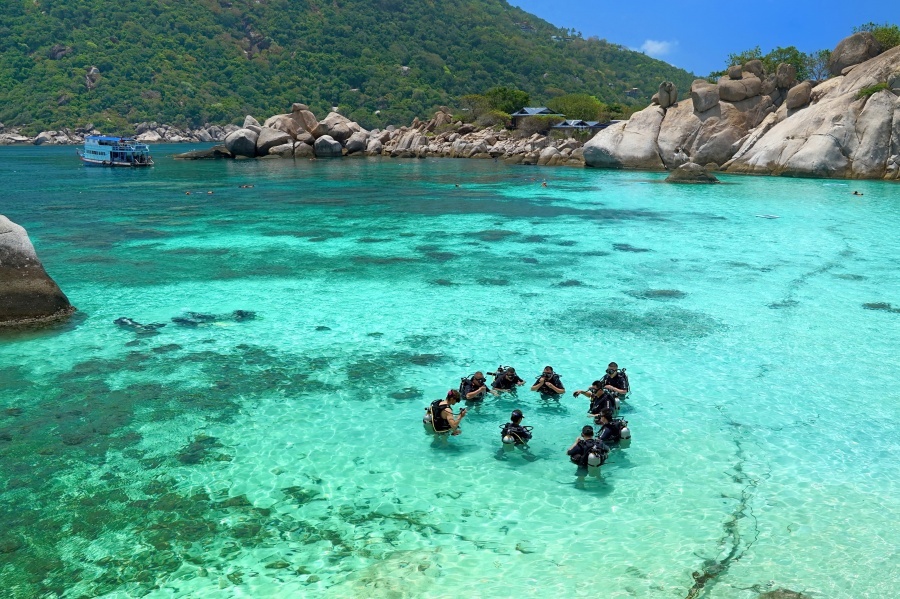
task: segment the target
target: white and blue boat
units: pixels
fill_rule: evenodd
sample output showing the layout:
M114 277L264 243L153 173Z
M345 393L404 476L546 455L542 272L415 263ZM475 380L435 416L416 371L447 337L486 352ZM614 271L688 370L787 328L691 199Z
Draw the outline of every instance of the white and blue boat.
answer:
M147 144L141 143L132 138L97 135L90 135L85 138L84 148L76 151L78 155L85 165L96 166L112 166L141 167L150 166L154 164Z

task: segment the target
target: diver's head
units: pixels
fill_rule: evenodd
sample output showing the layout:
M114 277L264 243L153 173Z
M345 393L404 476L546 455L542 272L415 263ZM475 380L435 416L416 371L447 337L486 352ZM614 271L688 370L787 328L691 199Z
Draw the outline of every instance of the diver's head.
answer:
M460 394L458 390L454 389L450 389L447 394L445 400L451 405L452 405L460 401Z
M473 375L472 379L475 383L480 385L484 384L485 380L485 376L482 371L478 371Z
M518 408L511 413L510 419L512 423L518 424L524 417L523 413Z
M517 377L515 368L511 367L508 367L504 372L504 374L506 378L511 380L516 378Z
M552 367L548 365L544 367L542 376L546 378L553 377L551 376L555 373Z
M612 420L612 413L609 409L605 409L600 412L599 420L601 424L609 424Z
M582 430L582 436L586 438L592 438L594 434L594 432L593 427L589 425L585 425Z
M612 375L616 374L618 370L618 366L616 362L611 362L608 366L606 372L607 374Z

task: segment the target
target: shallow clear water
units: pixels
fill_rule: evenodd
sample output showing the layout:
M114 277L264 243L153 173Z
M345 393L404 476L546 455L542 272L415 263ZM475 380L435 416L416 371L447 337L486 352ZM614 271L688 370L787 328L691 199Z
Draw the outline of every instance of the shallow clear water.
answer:
M398 160L177 162L165 155L185 146L156 146L154 169L137 171L82 168L70 148L0 148L1 213L27 228L42 262L80 311L64 326L0 336L0 584L10 596L287 597L567 597L752 598L778 587L829 598L891 597L900 582L900 454L898 450L900 306L900 194L895 184L727 176L715 187L670 186L657 174L506 166L488 160ZM634 390L622 411L635 435L630 447L615 450L598 477L577 478L565 452L587 420L584 398L547 402L527 390L472 405L461 435L441 445L422 432L422 409L475 370L513 364L530 384L546 363L555 366L570 392L588 386L612 359L627 368ZM517 407L535 430L529 453L501 451L498 428ZM119 317L166 326L142 333L115 325ZM215 317L190 327L172 320L191 312ZM235 310L253 311L255 318L234 318Z

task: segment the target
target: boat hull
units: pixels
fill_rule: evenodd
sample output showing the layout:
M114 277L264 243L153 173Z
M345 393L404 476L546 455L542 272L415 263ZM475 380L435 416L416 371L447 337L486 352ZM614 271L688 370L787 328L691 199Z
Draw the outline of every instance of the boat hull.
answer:
M151 160L141 163L137 163L114 161L102 161L90 159L80 156L81 161L85 166L102 167L149 167L154 165L153 161Z

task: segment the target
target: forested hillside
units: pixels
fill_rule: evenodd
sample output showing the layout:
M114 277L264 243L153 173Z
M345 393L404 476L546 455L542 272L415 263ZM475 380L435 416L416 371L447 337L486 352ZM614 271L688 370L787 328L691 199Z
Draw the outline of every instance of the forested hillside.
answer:
M250 114L265 116L289 110L291 102L305 102L318 114L339 105L342 113L368 127L408 122L415 116L425 116L439 105L453 105L459 96L483 92L496 84L528 91L532 104L542 104L561 94L588 93L605 102L646 104L662 80L673 80L682 92L689 90L692 74L603 40L587 39L558 28L500 0L191 0L11 0L0 3L0 122L33 131L64 126L75 127L91 122L107 130L127 128L128 123L153 120L180 125L223 124ZM627 98L624 93L635 86L641 91L637 99Z

